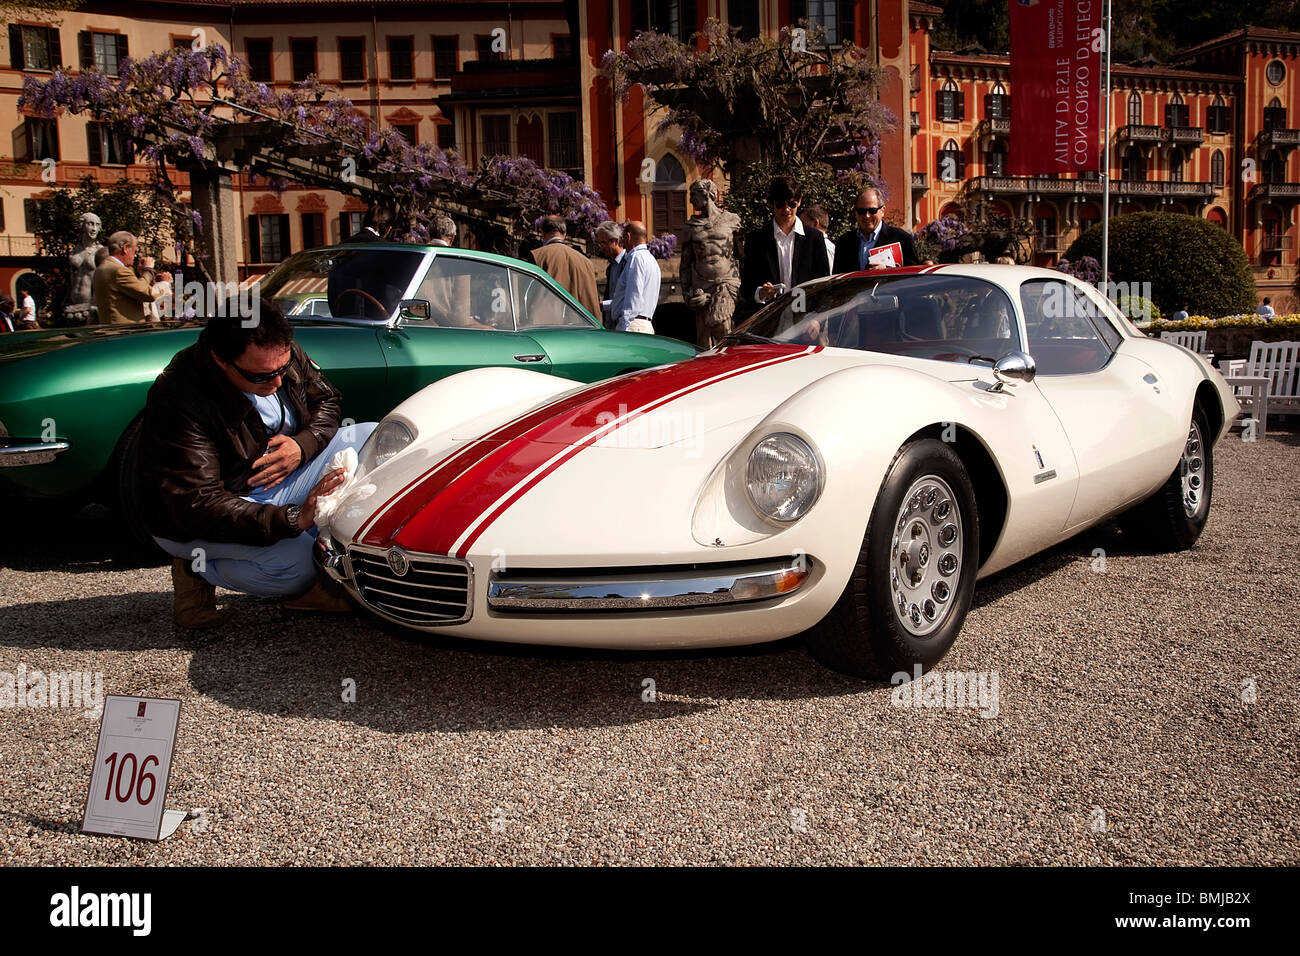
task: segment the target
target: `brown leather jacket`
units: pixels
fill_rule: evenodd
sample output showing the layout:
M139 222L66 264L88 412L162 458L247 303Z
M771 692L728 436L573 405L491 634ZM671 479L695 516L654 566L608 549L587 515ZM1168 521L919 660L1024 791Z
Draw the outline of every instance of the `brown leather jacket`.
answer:
M240 497L254 491L248 484L253 462L264 455L268 442L267 430L251 401L229 381L211 357L204 334L196 344L178 353L149 390L137 462L137 497L148 531L157 536L182 542L198 539L227 543L268 545L301 533L285 516L286 506L253 503ZM339 425L340 393L294 342L291 369L284 375L279 395L294 408L301 430L292 436L302 449L302 464L309 462L329 444Z

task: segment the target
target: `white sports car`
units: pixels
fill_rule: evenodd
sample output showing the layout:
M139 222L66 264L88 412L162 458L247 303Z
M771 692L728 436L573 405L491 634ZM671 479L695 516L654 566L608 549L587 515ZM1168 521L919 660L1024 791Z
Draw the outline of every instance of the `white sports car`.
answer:
M1197 540L1212 505L1213 446L1239 412L1232 392L1212 365L1185 349L1147 338L1093 288L1049 270L997 265L905 268L828 278L791 290L735 331L720 347L688 360L585 386L517 368L471 370L430 385L388 414L362 450L358 472L316 549L322 565L375 614L411 627L499 641L638 649L732 645L773 640L805 632L812 653L831 668L866 677L935 665L958 637L977 581L1115 515L1143 548L1186 549Z

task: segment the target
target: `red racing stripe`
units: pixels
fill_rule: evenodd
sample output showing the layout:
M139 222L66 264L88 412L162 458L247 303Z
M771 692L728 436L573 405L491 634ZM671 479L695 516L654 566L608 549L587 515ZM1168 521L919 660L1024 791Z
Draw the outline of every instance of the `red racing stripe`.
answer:
M460 492L484 483L499 471L490 486L496 490L485 506L542 462L536 462L521 472L528 458L515 463L512 457L536 441L561 442L577 441L604 423L599 418L610 418L621 405L633 409L710 379L736 374L769 361L804 354L803 348L788 346L751 346L726 355L705 355L689 361L648 370L602 383L534 409L454 453L389 499L358 537L364 544L389 548L408 523L419 524L403 539L421 538L421 545L413 550L446 554L465 526L481 513L481 509L466 516L459 506L451 517L450 501L441 505L439 498L454 485ZM424 542L429 530L445 521L458 526L443 550L433 551ZM553 444L542 446L548 457L559 450ZM509 480L504 490L498 482Z

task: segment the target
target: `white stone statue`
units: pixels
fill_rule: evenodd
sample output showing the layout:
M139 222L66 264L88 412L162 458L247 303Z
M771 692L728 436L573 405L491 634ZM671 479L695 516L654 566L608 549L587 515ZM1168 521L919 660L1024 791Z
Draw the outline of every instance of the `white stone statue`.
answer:
M63 306L64 322L73 325L93 324L96 320L96 309L93 298L92 284L97 262L96 255L103 246L95 240L101 229L101 219L94 212L81 215L82 241L68 257L69 269L69 283Z

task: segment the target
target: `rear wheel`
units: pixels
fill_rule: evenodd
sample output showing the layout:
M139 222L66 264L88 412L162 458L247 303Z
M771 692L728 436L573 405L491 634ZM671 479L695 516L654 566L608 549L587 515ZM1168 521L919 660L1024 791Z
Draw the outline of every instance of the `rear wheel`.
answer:
M807 637L812 655L830 668L856 676L886 678L900 670L911 675L916 664L926 671L942 658L957 638L971 603L978 564L978 518L973 487L959 456L944 442L927 439L906 445L895 458L876 501L852 577L836 605Z
M1195 406L1184 447L1177 466L1166 482L1154 495L1120 515L1118 520L1123 531L1140 548L1163 552L1186 550L1193 546L1202 532L1210 510L1213 487L1213 453L1208 422L1200 406Z

